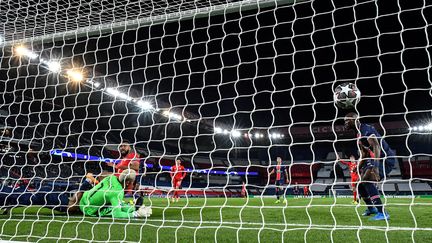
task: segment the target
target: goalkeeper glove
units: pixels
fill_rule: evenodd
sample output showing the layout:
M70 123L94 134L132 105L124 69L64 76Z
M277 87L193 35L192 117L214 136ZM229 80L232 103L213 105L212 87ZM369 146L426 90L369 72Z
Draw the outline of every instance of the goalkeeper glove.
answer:
M134 216L137 217L141 218L144 217L149 217L152 213L152 211L151 207L145 207L144 205L142 206L138 209L138 210L134 212Z

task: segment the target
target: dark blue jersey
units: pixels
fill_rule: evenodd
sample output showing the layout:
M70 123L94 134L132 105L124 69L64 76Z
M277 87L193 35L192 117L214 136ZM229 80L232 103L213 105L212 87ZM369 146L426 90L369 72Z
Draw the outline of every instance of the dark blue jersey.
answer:
M285 172L286 174L286 166L280 165L281 166L275 165L270 168L273 168L269 171L272 171L274 168L274 172L276 176L276 180L284 180L286 175Z
M365 146L370 147L370 145L368 141L367 140L371 135L375 135L381 147L381 153L380 157L382 158L386 156L388 157L391 156L395 156L395 152L391 149L387 142L383 139L381 135L372 125L366 124L360 124L360 132L359 136L361 144ZM394 164L394 160L390 160L387 162Z

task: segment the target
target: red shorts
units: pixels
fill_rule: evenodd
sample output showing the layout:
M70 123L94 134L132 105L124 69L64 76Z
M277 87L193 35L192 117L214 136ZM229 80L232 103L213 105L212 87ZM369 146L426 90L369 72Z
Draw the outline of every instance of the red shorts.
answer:
M172 186L175 188L179 188L179 189L181 188L181 184L182 180L180 179L172 178Z

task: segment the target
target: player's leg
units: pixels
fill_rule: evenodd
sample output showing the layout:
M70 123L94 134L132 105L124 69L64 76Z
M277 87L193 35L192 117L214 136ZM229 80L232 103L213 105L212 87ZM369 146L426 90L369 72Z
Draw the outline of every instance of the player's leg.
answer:
M390 216L389 215L388 213L384 211L383 204L380 198L379 192L377 188L375 183L366 183L365 186L368 193L372 202L378 211L378 213L370 220L388 220Z
M378 211L376 216L371 219L374 220L385 220L389 219L389 215L388 214L384 212L383 207L382 201L381 201L378 189L377 190L376 184L381 178L379 172L379 170L380 164L374 161L368 161L368 162L366 166L364 174L363 173L364 186L369 196L371 201L377 210Z
M360 198L364 201L367 206L367 207L366 211L361 215L365 216L369 216L378 212L376 208L374 206L366 189L364 181L358 184L358 191Z
M359 201L357 195L357 187L358 177L352 177L351 183L352 183L351 185L353 193L353 202L354 204L358 204Z
M283 194L283 199L284 197L283 203L286 204L287 204L287 200L286 196L288 188L288 186L284 188L282 186Z
M354 183L352 180L351 188L352 186L353 198L353 202L351 203L355 204L359 203L357 201L357 195L356 184L355 180Z
M175 184L176 182L174 178L172 178L171 181L172 182L172 186L170 190L168 191L167 196L168 201L171 197L171 202L174 202L174 198L176 194ZM170 195L172 191L172 196L170 196Z
M180 190L183 189L181 185L182 181L183 180L177 180L177 203L179 201L180 197Z
M181 189L181 180L177 180L176 185L176 202L180 201L179 200L179 192L180 194L179 190Z
M275 203L280 203L280 197L279 192L280 190L279 185L280 187L280 182L281 181L277 180L275 186L275 193L277 200L276 199Z
M178 194L178 183L179 181L175 179L174 178L172 182L173 188L173 195L171 199L171 202L175 202L176 198L177 200Z

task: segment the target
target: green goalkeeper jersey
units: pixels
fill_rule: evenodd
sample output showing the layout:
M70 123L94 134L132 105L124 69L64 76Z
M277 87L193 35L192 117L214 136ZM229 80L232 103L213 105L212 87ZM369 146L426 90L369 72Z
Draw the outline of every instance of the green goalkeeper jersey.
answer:
M85 192L82 197L80 201L80 208L83 213L88 216L111 216L115 218L128 218L133 217L134 208L130 206L124 205L122 204L124 196L124 190L122 186L117 177L113 176L109 176L104 179L97 185L90 190Z

